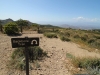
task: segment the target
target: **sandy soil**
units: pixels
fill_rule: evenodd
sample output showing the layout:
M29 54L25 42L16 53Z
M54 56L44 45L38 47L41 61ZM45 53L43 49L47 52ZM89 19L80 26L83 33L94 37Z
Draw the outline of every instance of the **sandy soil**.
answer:
M100 57L100 55L98 53L92 52L88 52L87 50L83 49L80 48L80 46L74 43L70 42L63 42L59 39L50 39L45 37L41 34L24 34L21 36L16 36L19 37L26 37L24 36L33 37L39 37L40 39L40 46L43 50L47 52L49 57L46 57L44 60L40 61L39 60L40 68L37 69L33 67L32 71L31 69L30 71L30 75L71 75L71 73L69 69L72 69L72 67L69 62L67 58L66 57L66 53L70 53L75 56L78 57ZM0 34L0 75L25 75L25 72L21 72L14 70L8 70L6 67L7 62L10 60L10 56L13 51L13 49L11 47L11 39L12 37L2 34ZM66 66L66 65L70 67L68 69ZM33 65L35 64L30 64Z

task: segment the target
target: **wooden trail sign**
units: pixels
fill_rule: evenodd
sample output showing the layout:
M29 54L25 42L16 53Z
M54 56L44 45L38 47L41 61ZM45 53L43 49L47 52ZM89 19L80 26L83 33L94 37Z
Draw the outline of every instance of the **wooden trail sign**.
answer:
M31 46L39 46L39 38L38 37L35 37L31 38L11 38L12 48L20 47Z
M29 75L29 65L28 52L27 48L30 46L39 46L39 38L37 37L32 37L30 38L27 37L23 38L11 38L12 48L21 47L25 47L25 53L26 67L26 75Z

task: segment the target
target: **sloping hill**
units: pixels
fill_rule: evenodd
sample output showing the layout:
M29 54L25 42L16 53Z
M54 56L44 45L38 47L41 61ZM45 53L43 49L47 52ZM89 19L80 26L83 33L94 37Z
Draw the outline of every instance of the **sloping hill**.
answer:
M7 23L12 22L13 22L13 20L9 18L10 19L2 20L1 19L1 24L4 25Z
M41 34L24 34L21 36L16 36L19 37L26 37L24 36L33 37L40 37L40 47L45 51L48 53L48 58L47 56L44 60L37 62L40 64L40 68L37 68L37 69L34 67L32 68L34 69L30 70L30 75L71 75L71 71L70 71L73 67L74 66L70 65L70 63L68 59L66 57L66 53L69 53L77 57L100 57L100 54L93 52L88 52L87 50L79 48L79 45L76 44L71 42L63 42L59 39L50 39L45 37ZM0 75L25 75L25 72L23 71L19 72L21 71L16 71L15 69L11 70L6 68L7 67L6 65L9 60L10 60L10 56L13 51L13 49L11 47L11 37L7 36L3 34L0 34L1 35L3 36L0 36L0 66L1 64L0 69ZM32 66L34 66L34 65L35 64L31 63ZM68 68L65 66L69 66Z
M10 22L15 22L15 21L9 18L8 19L2 20L0 20L2 25L4 25ZM43 25L39 24L37 24L41 26L39 27L43 27L52 28L61 28L59 26L55 26L48 24ZM28 20L26 20L28 23L28 25L36 24L38 23L33 23Z

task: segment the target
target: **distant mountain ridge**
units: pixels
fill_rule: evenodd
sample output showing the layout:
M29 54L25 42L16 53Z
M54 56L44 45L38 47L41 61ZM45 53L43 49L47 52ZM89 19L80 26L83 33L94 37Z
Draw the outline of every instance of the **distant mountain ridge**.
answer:
M4 25L7 23L11 22L15 22L13 20L9 18L10 19L1 20L1 24Z
M67 28L78 29L88 30L95 29L100 29L100 28L99 24L98 26L94 25L87 25L89 24L85 25L81 25L83 24L77 25L75 24L73 25L64 24L59 26L63 28Z
M67 28L79 29L79 27L71 25L65 24L61 25L60 26L60 27Z
M0 20L2 25L4 25L10 22L15 22L15 21L9 18L10 19ZM55 28L59 28L59 26L55 26L48 24L43 25L39 24L41 26L52 28L54 27ZM28 23L28 25L32 25L33 23L28 20L26 20Z
M9 18L8 19L2 20L0 20L2 25L4 25L10 22L15 22L15 21ZM30 25L33 23L31 22L27 20L26 20L29 24Z
M96 26L97 25L90 25L86 24L88 25L84 25L78 24L79 25L75 24L70 25L68 24L57 25L55 26L56 25L47 24L41 25L43 24L38 24L41 26L50 27L48 28L53 27L55 28L56 26L56 28L61 27L62 28L66 28L79 29L100 29L100 25ZM10 22L15 22L15 21L9 18L8 19L2 20L0 20L2 25L4 25ZM30 20L25 20L28 21L28 26L29 25L35 24L34 23L29 21ZM36 24L37 24L37 23L36 22Z

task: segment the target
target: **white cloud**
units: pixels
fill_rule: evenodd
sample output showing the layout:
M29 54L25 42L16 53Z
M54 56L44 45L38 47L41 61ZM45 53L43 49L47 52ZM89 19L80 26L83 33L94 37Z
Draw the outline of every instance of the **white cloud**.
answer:
M93 22L97 22L100 21L100 19L96 18L90 20Z
M74 21L83 22L99 22L100 20L100 19L96 18L91 18L93 19L81 17L76 17L78 18L73 18Z
M79 17L76 19L85 19L83 17Z

